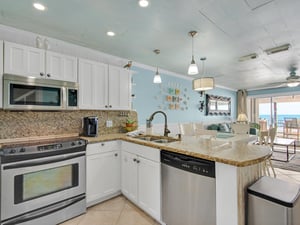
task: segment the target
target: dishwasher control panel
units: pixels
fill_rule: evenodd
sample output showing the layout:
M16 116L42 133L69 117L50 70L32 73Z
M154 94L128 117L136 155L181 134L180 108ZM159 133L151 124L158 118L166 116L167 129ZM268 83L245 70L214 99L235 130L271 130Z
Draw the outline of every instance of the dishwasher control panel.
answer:
M210 177L215 178L215 162L213 161L197 158L177 153L165 151L166 150L162 150L161 153L161 163L177 168L183 170L197 174Z

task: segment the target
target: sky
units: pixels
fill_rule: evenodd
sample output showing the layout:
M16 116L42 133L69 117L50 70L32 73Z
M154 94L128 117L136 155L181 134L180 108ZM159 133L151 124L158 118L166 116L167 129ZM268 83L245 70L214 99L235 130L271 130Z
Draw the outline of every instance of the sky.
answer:
M277 114L280 115L300 115L300 102L284 102L280 103L277 103ZM270 104L268 103L262 103L264 104L259 104L259 114L262 115L266 115L270 114Z

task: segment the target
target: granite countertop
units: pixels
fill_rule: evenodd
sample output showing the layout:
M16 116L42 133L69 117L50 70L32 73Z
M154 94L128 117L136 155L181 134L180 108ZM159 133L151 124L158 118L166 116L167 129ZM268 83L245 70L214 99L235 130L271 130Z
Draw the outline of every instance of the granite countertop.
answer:
M126 134L118 133L120 134L114 134L100 135L96 137L82 137L77 134L56 135L50 136L25 138L9 139L0 140L0 146L1 148L10 144L34 142L38 141L53 140L65 138L70 138L79 137L89 142L87 143L93 143L105 141L122 140L131 142L159 149L180 153L227 164L240 167L256 164L270 157L272 153L271 148L267 146L254 145L254 144L243 141L214 140L191 136L190 137L186 136L179 141L168 143L158 143L136 139L132 137L126 136Z
M225 139L223 140L211 140L206 138L202 138L193 136L187 136L183 138L179 141L168 143L158 143L136 139L132 137L127 136L124 134L113 134L109 135L100 135L97 137L82 137L90 143L113 140L122 140L131 142L159 149L164 150L190 155L196 157L210 160L240 167L256 164L270 157L272 153L271 147L257 145L243 141L229 141Z

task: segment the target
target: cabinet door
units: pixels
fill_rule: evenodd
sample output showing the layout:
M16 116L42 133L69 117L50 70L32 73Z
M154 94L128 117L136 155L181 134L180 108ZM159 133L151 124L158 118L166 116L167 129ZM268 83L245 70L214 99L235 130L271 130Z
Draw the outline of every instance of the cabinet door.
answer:
M79 105L80 109L104 109L107 104L107 93L108 65L87 60L79 59L79 84L80 88L79 95Z
M45 51L41 49L31 47L13 43L5 42L4 49L4 73L6 73L24 76L29 76L40 77L45 75Z
M112 109L129 110L131 107L131 75L130 71L123 68L109 65L109 92L108 94L109 98L108 102Z
M160 220L160 213L161 209L160 202L160 163L154 162L150 160L146 159L142 157L138 157L138 195L139 205L146 211L155 218L159 220Z
M118 150L116 151L108 152L87 156L87 193L86 191L87 199L87 206L97 202L97 200L100 200L119 191L120 191L120 151Z
M138 189L137 182L137 175L138 177L137 170L137 164L136 159L137 161L137 156L133 154L129 153L125 151L122 151L122 158L121 165L122 169L121 176L121 185L122 193L128 198L133 201L137 203L137 187Z
M69 56L53 52L47 52L46 55L46 76L49 78L53 79L66 81L77 82L77 58L72 56Z
M0 91L0 108L4 107L3 106L2 100L2 96L3 90L2 89L3 85L2 87L3 79L3 42L4 41L0 40L0 88L1 86Z

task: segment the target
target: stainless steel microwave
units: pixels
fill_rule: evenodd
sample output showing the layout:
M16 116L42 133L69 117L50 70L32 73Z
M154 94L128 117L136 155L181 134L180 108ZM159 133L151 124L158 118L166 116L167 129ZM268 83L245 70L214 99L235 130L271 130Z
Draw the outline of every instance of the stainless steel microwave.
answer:
M44 78L27 77L8 74L3 74L3 108L7 110L69 110L78 109L78 83L55 80Z

